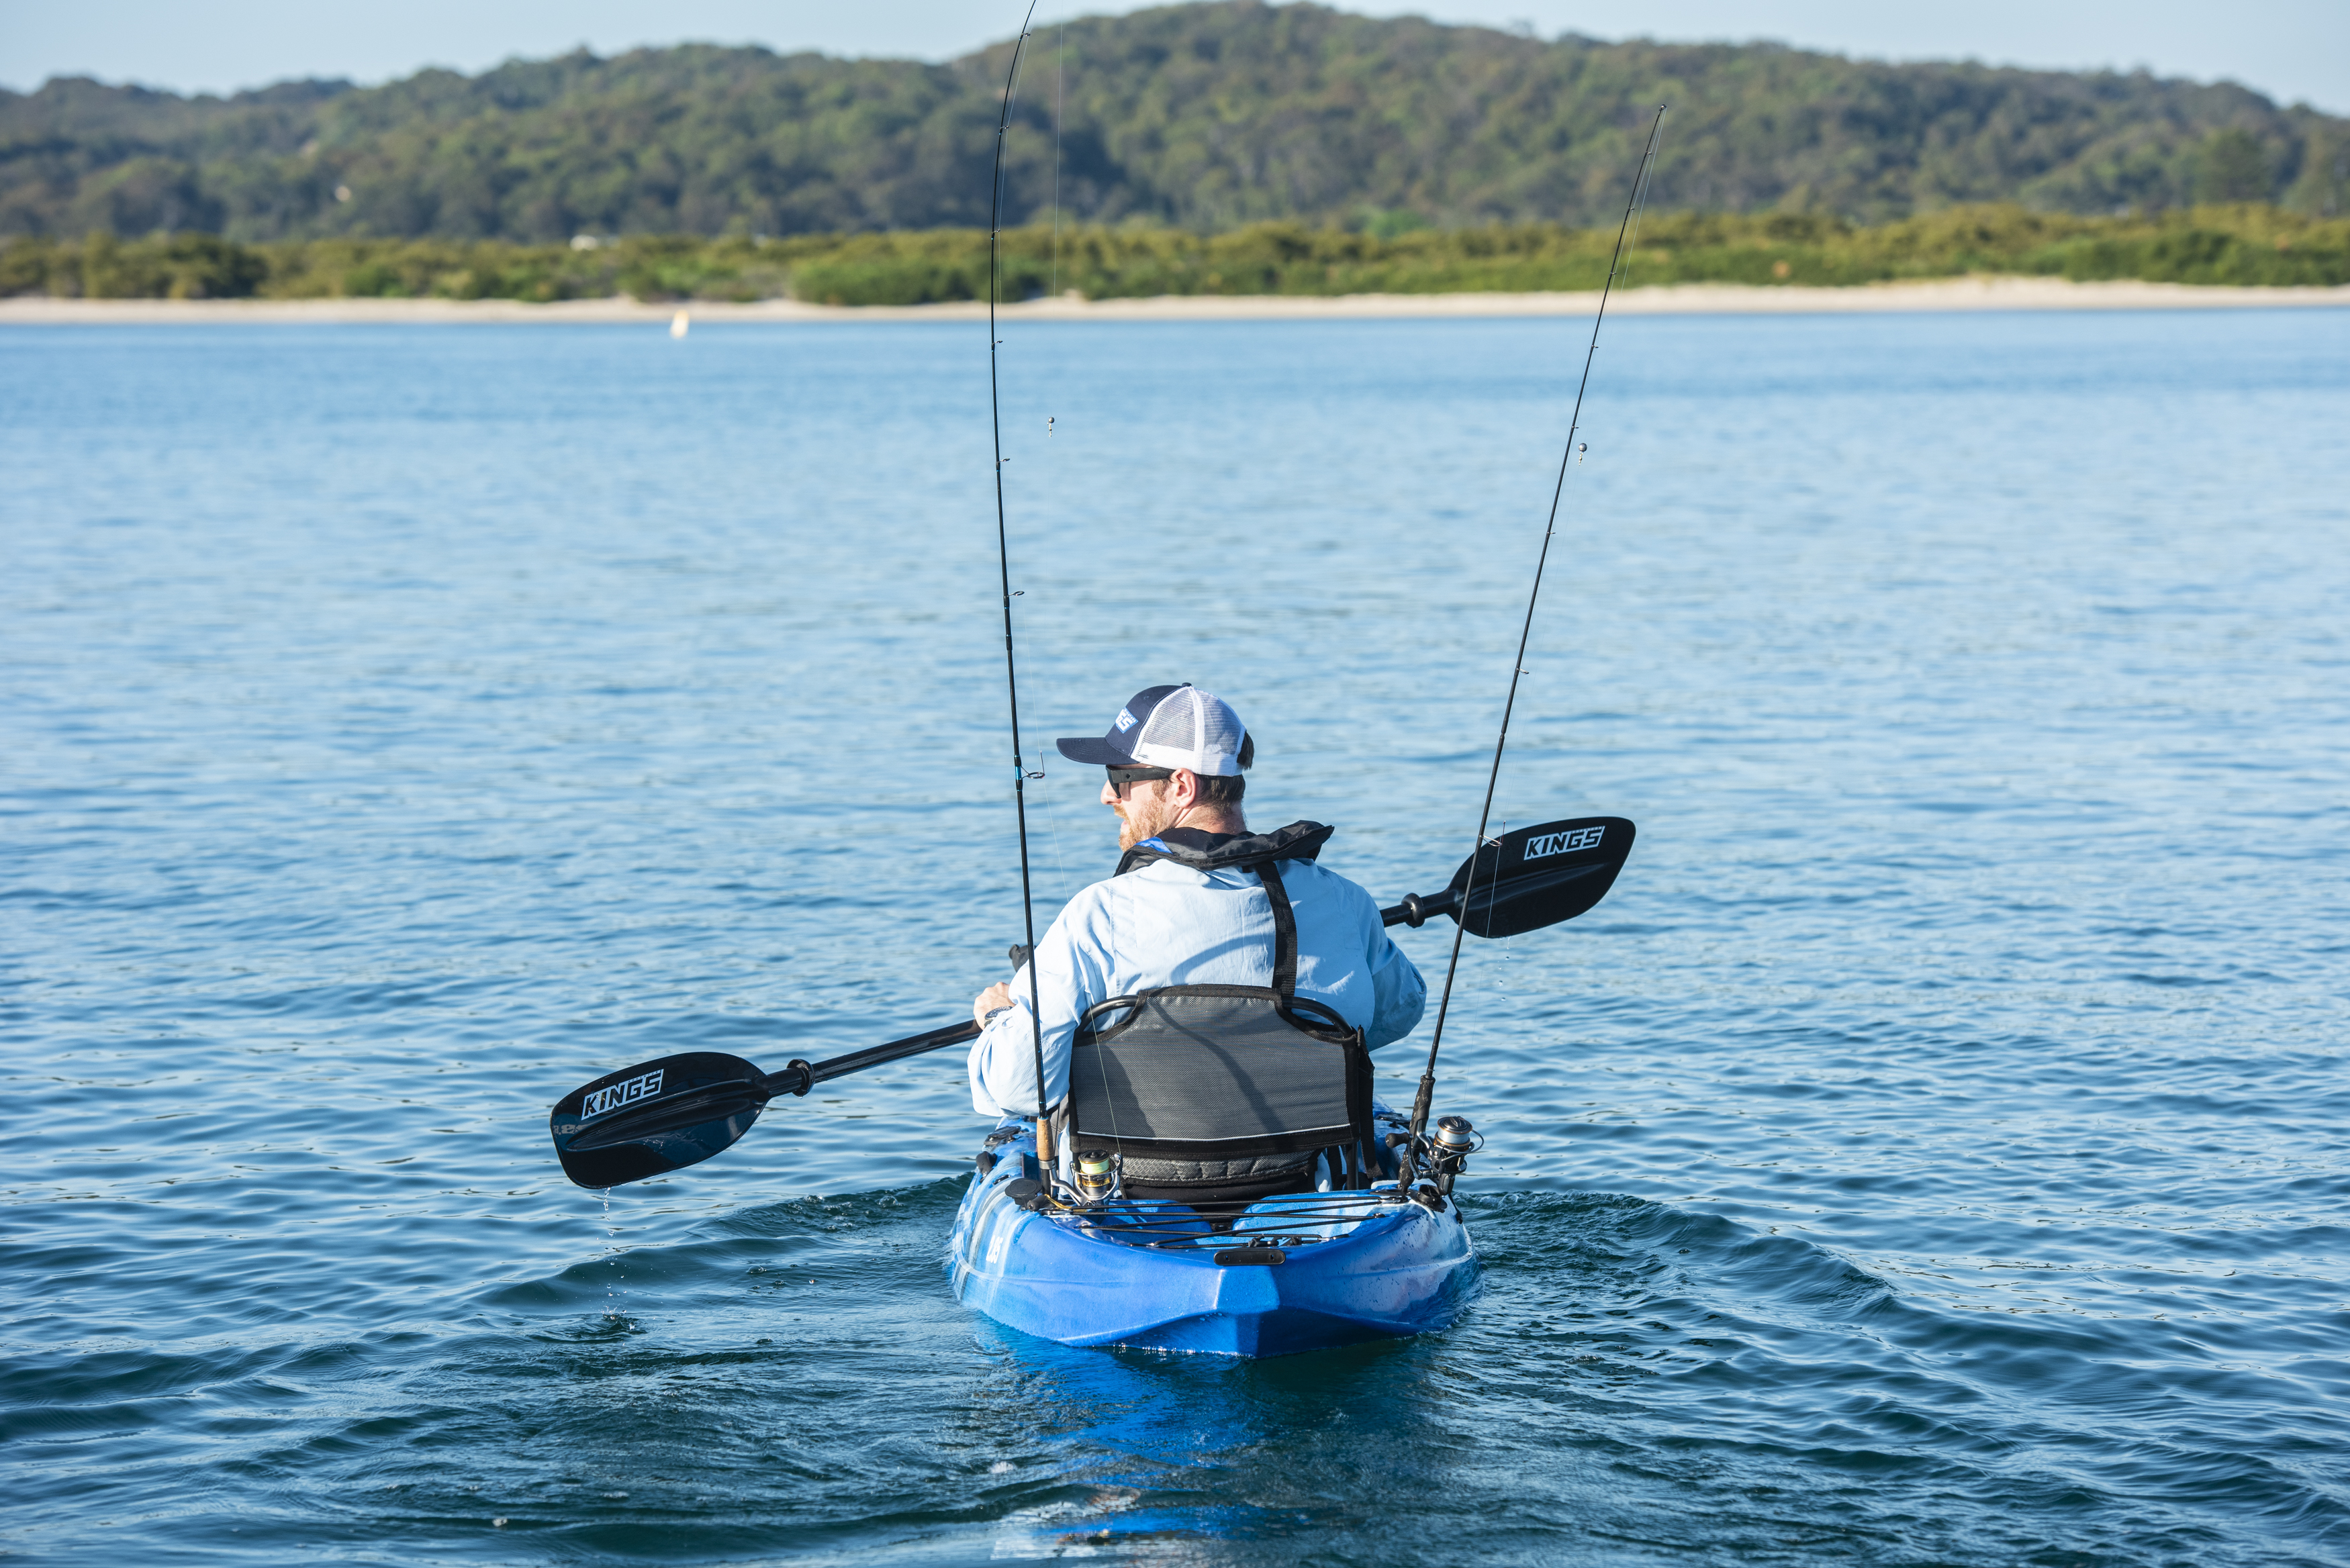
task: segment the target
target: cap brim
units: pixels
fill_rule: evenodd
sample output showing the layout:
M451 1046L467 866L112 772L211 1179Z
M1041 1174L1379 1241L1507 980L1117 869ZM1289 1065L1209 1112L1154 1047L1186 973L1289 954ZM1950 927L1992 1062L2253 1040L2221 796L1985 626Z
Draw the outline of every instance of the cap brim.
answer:
M1134 766L1134 756L1114 747L1106 738L1098 737L1059 738L1055 744L1064 757L1081 764L1111 766Z

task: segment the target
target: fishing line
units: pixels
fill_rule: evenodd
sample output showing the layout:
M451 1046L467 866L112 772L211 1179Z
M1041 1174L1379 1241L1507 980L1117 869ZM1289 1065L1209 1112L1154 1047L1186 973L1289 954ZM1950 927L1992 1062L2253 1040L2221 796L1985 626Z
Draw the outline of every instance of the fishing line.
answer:
M1640 231L1646 217L1646 193L1636 187L1629 237L1626 243L1620 277L1629 286L1631 271L1637 270ZM1513 950L1506 944L1492 954L1490 961L1500 972L1492 986L1495 992L1516 1001L1522 1008L1524 998L1513 995L1511 989L1513 972L1509 967L1514 961ZM1569 443L1577 467L1584 465L1589 443L1575 441L1570 435ZM1503 818L1493 836L1498 840L1508 833L1508 820ZM1649 181L1653 179L1653 164L1644 162Z
M1060 297L1057 284L1058 234L1061 215L1059 192L1065 93L1066 55L1066 17L1057 33L1055 50L1055 94L1054 121L1052 188L1053 220L1048 297L1056 300ZM1052 421L1048 419L1048 432Z
M1033 881L1026 811L1026 785L1030 779L1021 745L1003 478L1004 462L1001 427L996 311L999 280L1005 150L1012 103L1036 0L1031 0L1014 49L1000 109L991 189L988 314L991 416L1007 686L1021 868L1024 943L1031 956L1028 964L1033 1064L1037 1101L1035 1144L1040 1169L1050 1171L1053 1158L1042 1042L1034 921Z
M1052 223L1049 258L1048 299L1058 300L1057 275L1058 238L1061 217L1059 199L1065 98L1066 17L1057 28L1055 54L1055 72L1051 194ZM1055 793L1048 788L1043 793L1046 833L1060 888L1066 889L1069 883ZM1045 469L1055 483L1061 477L1056 452L1045 460ZM1047 415L1047 440L1054 434L1055 419Z
M1025 17L1007 83L1005 104L1000 124L991 223L990 306L991 310L991 381L993 400L995 348L1000 345L993 329L993 311L999 293L996 243L1000 234L1004 156L1008 147L1009 109L1018 102L1018 84L1026 65L1022 54L1030 33ZM1016 769L1020 786L1037 782L1044 834L1053 862L1058 888L1069 888L1068 860L1055 792L1045 784L1046 770L1028 770L1021 760L1017 738L1016 683L1011 682L1009 638L1010 628L1007 621L1007 678L1013 687ZM1059 107L1062 101L1063 68L1056 57L1055 109L1054 146L1052 266L1057 277ZM1025 947L1034 956L1033 888L1027 863L1024 857L1024 891L1029 913L1024 924ZM996 424L998 462L999 545L1001 553L1003 515L1000 473L1007 460L1002 457L999 412ZM1036 978L1031 964L1031 1012L1035 1014ZM1058 665L1066 661L1053 653L1048 639L1046 663ZM1046 472L1057 478L1057 470L1049 455L1044 461ZM1036 1061L1041 1067L1041 1040L1035 1042ZM1009 597L1025 597L1024 590L1010 590ZM1047 435L1053 434L1054 421L1048 415ZM1060 26L1065 46L1066 20ZM1042 1072L1038 1075L1041 1100ZM1024 811L1024 857L1025 848Z
M1596 311L1533 581L1471 858L1426 1067L1418 1087L1399 1186L1409 1186L1412 1153L1420 1144L1431 1106L1437 1060L1460 961L1462 941L1473 916L1477 863L1490 846L1487 829L1520 680L1525 674L1524 659L1568 470L1576 459L1575 440L1599 335L1613 285L1623 265L1635 215L1644 206L1667 105L1658 106L1617 238ZM1499 846L1493 845L1494 871L1499 870Z
M1048 297L1057 298L1058 234L1061 215L1059 198L1061 149L1066 69L1066 19L1058 26L1055 56L1055 70L1051 199L1052 220L1049 262ZM1039 789L1045 840L1052 857L1059 898L1065 903L1071 887L1060 794L1047 784ZM1058 452L1049 451L1041 457L1047 485L1055 489L1056 500L1065 498ZM1046 643L1044 661L1050 667L1066 669L1066 650ZM1047 416L1047 442L1055 432L1055 418Z

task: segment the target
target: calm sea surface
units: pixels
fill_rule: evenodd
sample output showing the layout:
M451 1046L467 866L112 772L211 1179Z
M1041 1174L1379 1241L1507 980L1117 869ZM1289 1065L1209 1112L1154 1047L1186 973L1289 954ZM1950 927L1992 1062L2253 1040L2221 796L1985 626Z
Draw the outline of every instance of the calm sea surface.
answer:
M1092 1554L1163 1563L2345 1563L2350 1532L2350 311L1623 320L1606 337L1496 813L1512 823L1621 812L1642 834L1616 892L1581 921L1469 953L1439 1103L1492 1135L1466 1190L1485 1284L1455 1329L1419 1340L1253 1365L1055 1347L966 1314L939 1264L978 1136L955 1055L906 1062L785 1103L721 1160L602 1199L564 1182L546 1147L548 1104L600 1072L687 1048L813 1058L955 1021L1019 935L981 325L750 327L7 329L0 341L0 1556L29 1563L968 1562ZM1260 737L1252 818L1337 823L1326 860L1387 900L1439 886L1466 852L1585 328L1534 322L1010 326L1003 352L1008 493L1030 741L1097 731L1132 689L1186 679L1231 696ZM1114 861L1095 775L1048 759L1035 799L1042 913ZM1380 1057L1391 1100L1418 1072L1401 1045ZM1433 971L1450 926L1399 938Z

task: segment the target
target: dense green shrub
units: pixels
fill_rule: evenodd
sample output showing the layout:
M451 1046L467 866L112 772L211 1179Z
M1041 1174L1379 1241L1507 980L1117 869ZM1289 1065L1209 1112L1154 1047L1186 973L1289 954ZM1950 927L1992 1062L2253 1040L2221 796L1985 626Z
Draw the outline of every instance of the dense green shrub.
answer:
M473 241L336 239L245 246L198 234L122 241L99 234L75 244L31 238L0 244L0 294L100 297L200 298L427 297L545 301L629 295L643 300L749 300L784 297L843 306L910 305L983 298L989 278L986 234L969 229L758 239L633 236L583 247ZM1645 223L1624 261L1620 286L1712 283L1837 286L1984 274L2262 286L2350 284L2350 219L2319 221L2264 205L2237 204L2140 217L2085 218L2001 206L1963 208L1874 227L1810 214L1666 214ZM1588 290L1605 282L1616 233L1539 225L1409 230L1383 240L1365 232L1269 222L1215 235L1131 225L1012 229L1002 239L1001 298L1017 301L1061 292L1088 297Z
M270 260L259 248L239 245L207 234L184 234L122 243L101 231L77 244L31 239L0 245L0 295L46 294L61 297L203 299L248 297L255 294L270 275Z

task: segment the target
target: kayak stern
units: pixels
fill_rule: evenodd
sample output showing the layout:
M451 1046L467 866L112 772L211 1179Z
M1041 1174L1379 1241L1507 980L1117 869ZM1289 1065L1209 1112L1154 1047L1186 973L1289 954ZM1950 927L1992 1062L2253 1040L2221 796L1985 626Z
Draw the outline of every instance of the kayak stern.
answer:
M1277 1355L1418 1334L1449 1325L1473 1290L1477 1272L1474 1250L1457 1205L1443 1200L1440 1210L1400 1198L1391 1182L1370 1191L1287 1195L1251 1204L1227 1231L1213 1231L1191 1211L1164 1202L1045 1212L1024 1208L1005 1190L1024 1168L1031 1146L1025 1137L1003 1147L994 1168L973 1180L958 1213L946 1262L957 1294L965 1304L1014 1329L1073 1345L1110 1345L1243 1356Z

